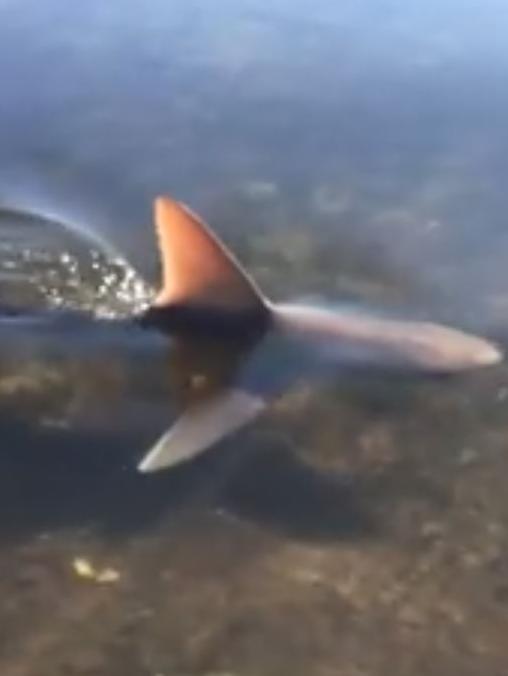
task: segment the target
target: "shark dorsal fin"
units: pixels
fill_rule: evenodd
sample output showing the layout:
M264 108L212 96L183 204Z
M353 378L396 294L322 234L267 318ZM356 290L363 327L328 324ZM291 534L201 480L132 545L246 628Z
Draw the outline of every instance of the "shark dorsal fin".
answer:
M153 305L162 307L174 304L191 305L231 310L247 310L257 308L263 304L263 299L255 284L229 251L214 235L206 224L186 206L167 197L157 197L154 203L154 215L159 244L162 269L162 282L160 290Z

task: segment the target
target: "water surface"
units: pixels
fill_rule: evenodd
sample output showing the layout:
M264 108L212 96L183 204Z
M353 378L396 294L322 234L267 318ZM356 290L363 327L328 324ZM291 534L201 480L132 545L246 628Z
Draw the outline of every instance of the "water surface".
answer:
M508 327L507 130L508 10L502 0L426 2L232 2L70 3L0 0L0 255L0 303L78 307L96 314L128 315L146 301L157 275L150 211L152 197L164 191L186 201L205 216L242 259L268 293L280 299L310 296L442 319L504 342ZM321 389L300 382L262 419L197 462L160 476L138 476L134 464L173 415L161 353L147 344L141 356L122 343L117 348L47 355L36 342L20 359L4 348L0 366L0 421L2 426L0 539L0 671L10 676L105 675L395 675L505 674L507 665L508 589L506 370L502 367L450 381L402 382L376 377L334 378ZM108 585L78 578L71 565L75 556L118 570L121 579ZM26 211L46 217L27 224Z

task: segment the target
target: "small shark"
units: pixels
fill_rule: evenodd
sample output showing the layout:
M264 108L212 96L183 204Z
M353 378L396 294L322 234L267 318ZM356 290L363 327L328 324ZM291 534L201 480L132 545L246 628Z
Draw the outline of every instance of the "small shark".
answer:
M191 459L253 420L279 395L303 375L323 377L339 369L378 368L391 371L436 374L450 374L498 363L503 358L500 349L485 339L434 323L385 318L377 315L294 304L278 304L267 299L243 267L203 220L183 204L168 197L157 197L154 203L154 216L162 269L161 287L150 306L127 323L137 336L152 328L159 336L172 336L168 377L181 413L177 420L140 461L138 468L141 472L154 472ZM0 342L4 331L26 322L31 329L42 327L50 345L54 330L69 327L78 338L82 321L78 315L64 316L58 328L43 316L27 318L12 312L0 322ZM288 367L276 378L266 350ZM114 351L114 342L124 335L109 331L107 343ZM124 325L108 319L108 325Z

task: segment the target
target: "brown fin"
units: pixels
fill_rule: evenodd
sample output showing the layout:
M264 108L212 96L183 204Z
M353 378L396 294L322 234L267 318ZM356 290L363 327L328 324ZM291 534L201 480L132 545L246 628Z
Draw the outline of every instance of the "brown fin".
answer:
M263 299L255 284L233 256L213 234L205 223L186 206L167 197L157 197L154 203L154 214L162 265L162 285L154 304L159 307L174 304L184 304L232 310L255 309L263 304Z

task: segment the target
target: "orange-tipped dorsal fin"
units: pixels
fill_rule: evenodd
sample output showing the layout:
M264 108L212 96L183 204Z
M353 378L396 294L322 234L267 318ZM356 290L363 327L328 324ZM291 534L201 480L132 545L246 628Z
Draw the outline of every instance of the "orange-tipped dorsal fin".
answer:
M204 306L221 309L236 310L254 309L263 304L263 299L255 284L229 251L215 236L204 222L186 206L167 197L157 197L154 203L154 215L159 244L162 268L162 285L154 303L158 307L174 304Z

